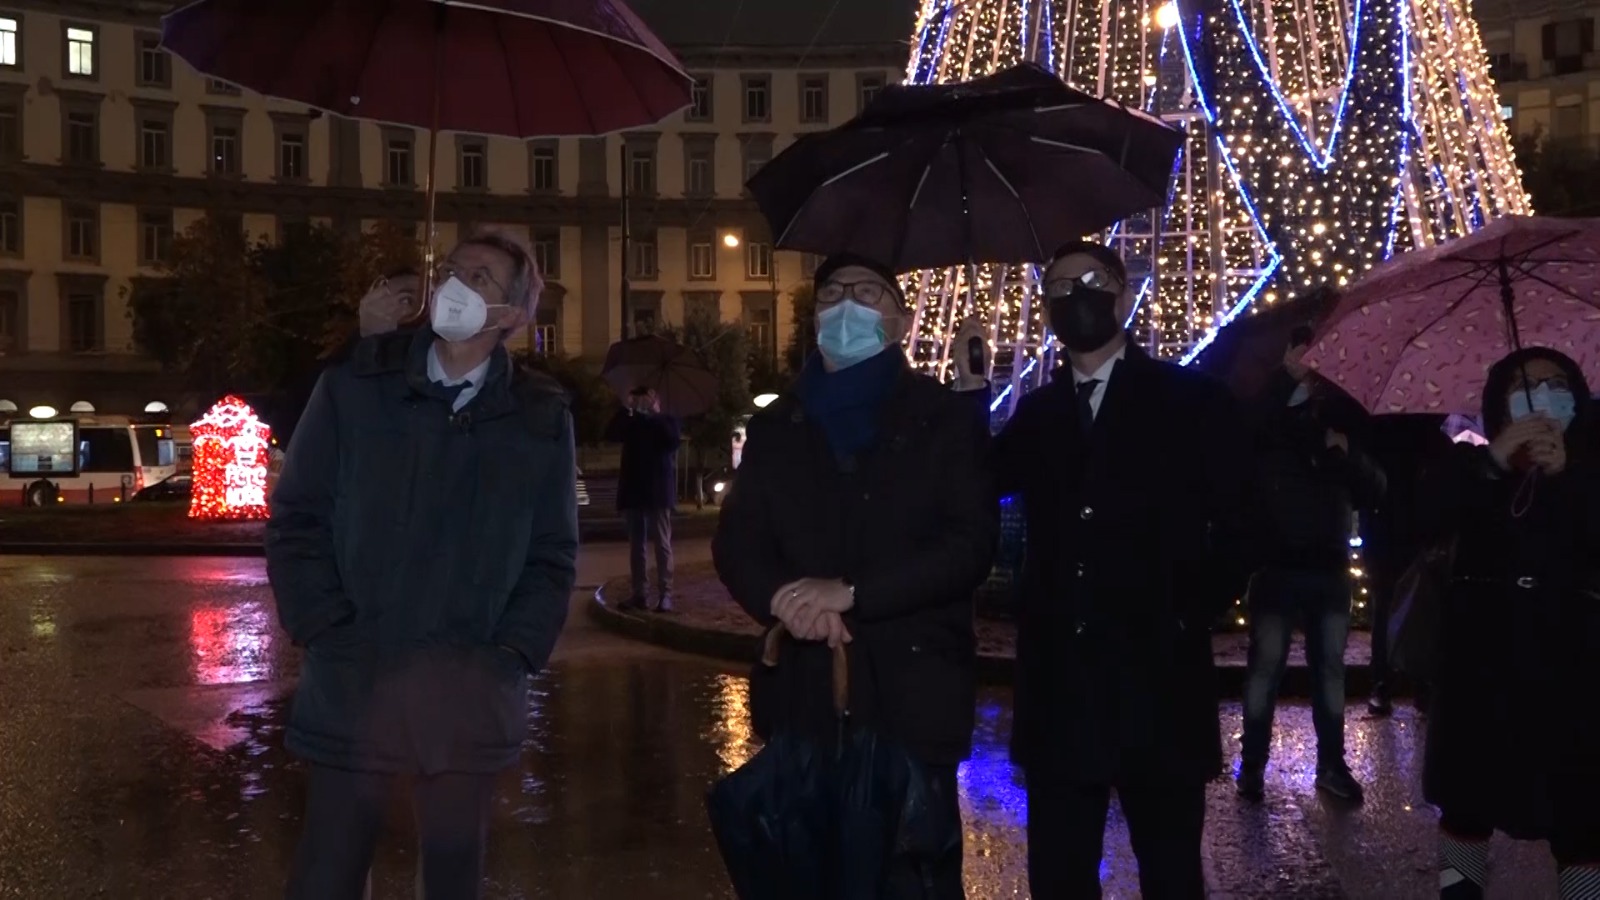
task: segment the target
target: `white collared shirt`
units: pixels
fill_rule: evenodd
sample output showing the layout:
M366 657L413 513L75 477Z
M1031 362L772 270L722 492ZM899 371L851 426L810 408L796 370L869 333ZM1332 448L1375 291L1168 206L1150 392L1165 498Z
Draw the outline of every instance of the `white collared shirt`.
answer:
M1093 415L1097 418L1103 399L1106 393L1110 378L1115 367L1125 356L1128 348L1125 343L1114 355L1106 360L1094 373L1087 375L1080 373L1076 368L1072 368L1073 383L1075 388L1088 381L1093 380L1099 381L1090 397L1090 405Z
M427 358L427 372L429 380L448 388L460 385L465 385L456 397L453 404L453 412L459 412L476 396L485 381L490 367L491 359L487 359L460 378L450 378L445 371L438 355L437 344L429 347Z

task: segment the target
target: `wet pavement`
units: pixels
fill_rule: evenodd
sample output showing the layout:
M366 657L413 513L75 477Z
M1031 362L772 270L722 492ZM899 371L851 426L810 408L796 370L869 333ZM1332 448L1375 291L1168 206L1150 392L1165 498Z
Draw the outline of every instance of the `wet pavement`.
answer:
M302 814L302 770L280 747L285 702L298 656L276 628L260 560L0 557L0 896L34 898L278 898ZM519 770L506 775L495 813L488 896L506 898L709 900L730 897L701 808L705 786L752 753L744 680L723 666L611 637L578 613L582 591L551 670L536 681L529 709L532 733ZM1294 704L1281 710L1266 803L1255 807L1237 800L1226 782L1213 786L1206 845L1213 896L1244 898L1426 898L1436 896L1433 864L1434 813L1420 801L1421 720L1407 708L1388 720L1370 720L1358 705L1346 714L1351 764L1369 788L1368 804L1353 811L1322 801L1312 788L1313 741L1308 709ZM983 694L976 757L962 770L970 898L1027 897L1022 865L1024 793L1003 752L1010 719L1006 692ZM1493 848L1494 898L1554 899L1553 871L1544 847L1497 840ZM375 866L375 898L412 897L415 860L404 809L397 805L392 832ZM1136 873L1124 826L1113 816L1102 875L1110 898L1137 897ZM595 585L624 564L620 547L586 547L579 583ZM1238 708L1229 706L1223 720L1237 752ZM703 547L690 546L679 559L703 558Z

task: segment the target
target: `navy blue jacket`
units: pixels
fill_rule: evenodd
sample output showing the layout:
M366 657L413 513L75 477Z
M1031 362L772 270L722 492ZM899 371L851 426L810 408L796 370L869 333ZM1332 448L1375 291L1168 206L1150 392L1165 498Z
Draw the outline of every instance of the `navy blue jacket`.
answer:
M266 538L268 572L283 629L307 652L286 740L290 749L311 762L362 771L421 773L498 771L516 760L525 733L527 674L545 665L564 622L574 581L577 534L573 429L565 395L554 381L513 368L504 349L495 353L484 388L458 415L451 412L452 392L427 380L425 359L435 335L424 331L377 336L362 341L351 358L322 375L293 439L273 498Z
M675 418L661 414L633 413L623 410L616 415L608 426L606 440L622 444L622 454L617 500L618 510L647 510L674 509L676 504L676 454L681 438L680 425Z

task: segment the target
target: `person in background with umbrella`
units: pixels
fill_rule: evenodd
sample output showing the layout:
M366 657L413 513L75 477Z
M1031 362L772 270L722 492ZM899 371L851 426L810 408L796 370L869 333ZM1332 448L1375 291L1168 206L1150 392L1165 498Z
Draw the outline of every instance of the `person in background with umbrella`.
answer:
M1249 590L1250 648L1244 699L1243 747L1236 787L1243 797L1259 800L1264 793L1264 778L1277 693L1296 621L1304 627L1318 752L1316 787L1343 800L1360 803L1364 794L1344 759L1345 653L1350 625L1352 584L1349 572L1349 547L1356 511L1376 509L1386 485L1384 475L1364 447L1366 413L1356 402L1301 362L1315 335L1310 325L1292 331L1282 364L1260 400L1255 423L1257 469L1254 488L1257 560L1262 567L1252 578Z
M658 596L656 611L668 614L673 611L671 590L673 577L672 520L677 498L675 460L682 434L678 419L662 414L657 392L647 387L637 387L631 391L625 404L608 425L606 439L623 447L616 504L626 520L630 547L631 596L621 608L646 610L647 573L646 544L653 546L655 553Z
M510 236L485 231L459 244L444 262L430 306L430 330L393 332L363 340L351 359L324 372L291 445L273 496L266 534L267 567L281 626L306 653L286 735L287 748L309 763L306 817L287 895L306 900L353 900L360 896L398 781L406 780L418 821L421 893L431 898L479 897L495 776L518 758L527 724L527 676L543 667L563 626L575 577L577 534L573 426L565 395L554 380L513 367L503 342L533 317L540 289L537 267L526 247Z
M1495 829L1521 840L1548 840L1558 866L1562 900L1600 899L1600 709L1595 700L1600 679L1600 419L1579 366L1562 352L1530 347L1510 354L1491 368L1481 396L1488 448L1459 443L1425 489L1435 532L1457 536L1454 570L1440 609L1439 654L1424 762L1424 797L1440 809L1441 900L1478 900L1484 896L1489 838Z
M998 536L998 507L981 454L983 438L966 400L910 368L901 345L912 319L893 271L866 258L838 254L827 259L815 273L818 348L791 389L752 417L737 481L723 507L712 548L715 567L736 602L765 626L782 625L788 634L774 667L758 665L752 678L752 718L759 735L806 735L833 745L841 727L832 701L833 647L848 645L850 722L901 745L923 768L934 800L929 813L949 839L935 859L896 859L877 898L959 898L964 896L956 766L969 755L975 714L974 592L989 574Z
M1035 898L1099 898L1103 837L1111 792L1116 790L1136 850L1143 896L1171 900L1205 897L1201 849L1207 785L1223 768L1216 679L1210 635L1211 623L1241 594L1248 571L1243 517L1249 479L1249 441L1238 406L1222 383L1146 356L1123 331L1136 299L1121 258L1102 244L1075 241L1058 250L1043 277L1051 330L1065 346L1069 363L1046 385L1024 396L1010 421L992 443L992 467L1002 490L1023 502L1028 548L1019 590L1016 701L1011 754L1028 778L1028 878ZM1202 435L1179 475L1167 478L1173 435Z

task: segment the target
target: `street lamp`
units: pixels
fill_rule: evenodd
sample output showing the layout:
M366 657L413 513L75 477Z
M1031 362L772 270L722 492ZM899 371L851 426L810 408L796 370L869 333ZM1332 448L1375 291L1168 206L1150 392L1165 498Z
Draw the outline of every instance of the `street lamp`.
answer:
M731 232L724 235L723 240L724 246L730 249L737 249L741 244L741 238L736 234Z
M29 410L29 415L36 419L50 419L56 417L57 411L55 408L47 405L40 405L34 407Z
M1180 17L1176 2L1168 2L1157 8L1154 18L1156 26L1164 30L1170 29L1178 24Z

